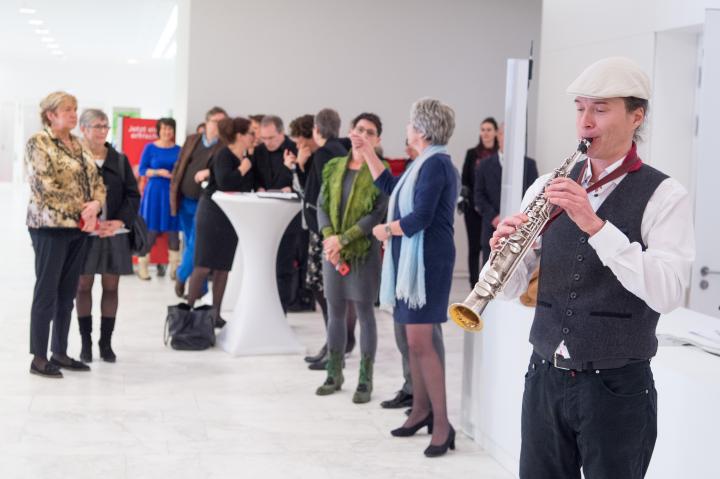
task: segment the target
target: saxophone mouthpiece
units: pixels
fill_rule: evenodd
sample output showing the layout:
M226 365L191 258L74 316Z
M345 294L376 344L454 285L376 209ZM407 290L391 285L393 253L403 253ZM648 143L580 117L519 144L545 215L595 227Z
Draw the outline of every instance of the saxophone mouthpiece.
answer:
M586 154L589 147L592 142L592 138L582 138L578 146L577 150L581 152L582 154Z

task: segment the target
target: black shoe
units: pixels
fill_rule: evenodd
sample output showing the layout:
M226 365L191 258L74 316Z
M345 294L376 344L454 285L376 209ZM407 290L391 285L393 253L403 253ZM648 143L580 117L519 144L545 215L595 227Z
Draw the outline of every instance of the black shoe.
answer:
M308 363L315 363L324 359L326 359L327 351L327 342L319 351L316 355L310 356L306 356L304 357L304 361Z
M49 378L63 378L63 375L59 368L53 364L48 361L43 368L37 367L34 362L31 362L30 373L36 375Z
M406 408L411 406L413 398L412 394L409 394L402 390L400 390L393 399L382 401L380 404L382 408L392 409L401 408Z
M90 371L90 367L83 363L74 359L69 357L63 362L59 360L54 357L52 357L49 362L59 368L75 371Z
M99 346L100 356L105 362L114 363L116 362L116 356L111 346L110 342L104 342L100 341Z
M321 371L325 371L326 369L327 364L328 360L326 356L325 358L319 361L312 363L308 364L308 369L312 370Z
M409 417L412 412L412 408L407 408L409 409L406 409L404 413L405 413L405 415Z
M455 447L455 431L451 425L447 440L443 444L439 445L431 445L426 448L424 452L426 457L437 457L446 454L448 448L454 451Z
M413 436L418 431L424 427L428 427L428 433L431 434L433 427L433 416L431 412L425 419L410 427L402 427L395 429L391 431L391 435L398 437L406 437Z
M157 264L157 276L160 277L164 277L166 273L167 267L167 265L165 264Z
M116 362L116 355L112 349L111 342L115 324L115 317L101 317L101 335L98 343L101 357L105 362L114 363Z
M87 363L92 363L92 340L91 336L92 330L92 316L85 316L83 317L78 317L78 321L81 338L81 344L80 361Z
M219 329L223 328L226 324L226 320L222 319L219 315L215 318L214 325L215 329Z

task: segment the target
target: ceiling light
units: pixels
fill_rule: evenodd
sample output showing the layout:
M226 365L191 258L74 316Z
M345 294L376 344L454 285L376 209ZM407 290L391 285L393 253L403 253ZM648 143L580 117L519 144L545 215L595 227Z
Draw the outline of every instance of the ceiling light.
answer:
M31 15L36 13L36 10L31 8L20 8L19 11L19 13L24 14L29 14Z
M52 49L56 49L60 48L59 45L60 44L54 43L50 44L46 44L48 48Z
M65 54L61 51L59 50L55 50L51 52L51 54L56 55L63 55Z
M131 59L133 58L129 59L128 59L127 63L130 64L137 64L138 62L138 60L136 59Z
M51 32L47 29L36 29L35 32L36 34L41 35L47 35Z
M172 10L162 33L156 45L152 55L153 58L160 58L175 34L177 28L178 12L178 8L176 4Z
M41 38L41 41L45 43L51 43L55 42L55 39L51 37L45 37Z
M36 26L42 25L44 22L41 20L36 20L32 19L34 20L30 20L27 22L31 25Z

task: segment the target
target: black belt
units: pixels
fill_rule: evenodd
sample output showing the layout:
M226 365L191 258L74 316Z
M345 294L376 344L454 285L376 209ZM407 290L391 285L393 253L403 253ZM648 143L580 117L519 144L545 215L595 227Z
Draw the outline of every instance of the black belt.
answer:
M619 358L606 359L590 361L582 361L571 359L567 359L554 353L552 360L547 360L533 350L532 361L545 362L558 369L565 370L570 370L578 372L594 370L601 370L616 369L624 367L630 364L639 363L648 363L650 359L641 359Z

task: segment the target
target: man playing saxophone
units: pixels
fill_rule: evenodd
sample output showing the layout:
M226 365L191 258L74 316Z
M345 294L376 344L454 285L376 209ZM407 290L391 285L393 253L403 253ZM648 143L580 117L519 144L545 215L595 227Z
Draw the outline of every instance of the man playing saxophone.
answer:
M521 479L580 478L581 466L586 478L642 478L647 470L657 434L657 396L649 361L657 352L656 326L660 314L672 311L683 303L695 252L691 202L688 193L677 181L640 161L635 142L648 112L651 82L637 64L625 58L607 58L590 65L567 89L575 103L577 137L592 140L585 160L578 161L569 176L548 181L550 174L539 178L526 192L522 209L544 189L547 201L563 210L545 229L534 250L526 255L502 291L505 298L521 295L538 263L540 271L537 305L529 339L534 349L526 375L522 411ZM520 214L502 219L489 244L497 251L500 240L515 232L528 217Z

